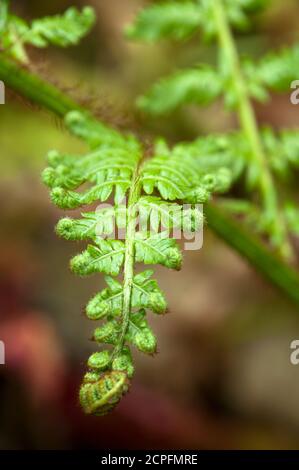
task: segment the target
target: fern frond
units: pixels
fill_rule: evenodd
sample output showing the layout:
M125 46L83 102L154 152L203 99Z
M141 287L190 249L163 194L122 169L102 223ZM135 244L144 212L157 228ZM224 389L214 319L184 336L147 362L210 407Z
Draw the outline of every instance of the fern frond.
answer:
M296 44L291 47L283 49L277 52L270 52L257 63L253 63L252 73L261 84L271 90L276 92L287 91L290 89L291 82L299 78L297 72L299 65L299 44Z
M70 130L88 143L92 150L81 156L67 155L52 151L48 157L49 167L43 171L43 180L50 189L52 201L61 208L73 209L97 201L105 201L114 193L114 206L100 207L95 211L81 214L81 218L75 219L67 217L59 221L55 231L66 240L89 240L93 242L80 254L75 256L70 263L72 271L81 276L102 272L105 276L106 287L89 301L86 308L86 316L93 321L104 320L103 324L95 329L93 338L96 342L112 346L110 350L104 349L92 354L87 363L89 371L81 387L80 402L87 413L103 414L111 410L128 388L128 380L132 377L134 370L129 346L135 346L139 351L153 355L157 347L157 340L146 320L146 312L149 310L156 314L164 314L167 309L167 302L150 270L135 274L135 264L155 265L159 264L171 269L180 270L182 262L182 254L170 231L175 228L192 231L202 228L203 214L195 204L207 200L214 191L223 189L231 183L230 169L202 166L199 156L190 154L186 161L182 160L178 149L169 149L161 143L155 147L156 155L144 161L140 144L132 135L122 135L77 112L66 115L65 121ZM124 240L115 239L115 227L125 230ZM191 202L186 210L181 206L185 202ZM154 194L156 189L162 197ZM90 185L82 190L81 185Z
M140 232L136 234L135 243L135 259L137 262L141 262L145 264L160 264L168 268L173 269L180 270L182 263L182 256L179 247L174 239L169 239L169 232L165 231L154 235Z
M81 12L74 8L69 8L64 14L40 19L34 20L29 24L22 19L8 12L8 6L9 2L5 0L1 0L0 5L1 20L0 27L1 34L0 43L1 47L9 56L22 63L28 63L28 57L25 49L26 45L32 45L39 48L43 48L51 44L62 47L65 47L76 44L86 35L93 25L95 21L95 15L94 10L90 7L83 8Z
M111 345L110 350L104 349L93 354L88 361L89 370L84 377L80 393L80 401L85 412L102 415L112 410L129 388L129 381L134 371L131 353L128 344L136 346L140 351L150 354L155 353L157 341L147 322L145 308L139 308L144 305L158 314L166 311L166 302L151 272L142 273L138 279L135 274L136 248L139 236L135 224L138 211L145 208L145 220L152 222L157 233L162 223L168 227L184 227L184 218L176 214L165 218L165 212L168 207L173 208L181 203L171 203L156 196L147 196L142 193L140 162L135 169L130 189L128 202L125 208L125 260L122 279L118 280L106 277L108 288L89 303L87 311L91 319L105 318L104 323L94 331L94 340L99 343ZM291 299L298 304L298 277L294 270L289 268L274 256L241 227L215 205L209 204L206 210L210 226L217 233L264 274ZM248 137L235 132L234 136L213 136L211 141L202 139L190 144L180 144L171 149L162 141L157 142L154 154L168 157L189 155L199 167L201 178L204 172L210 173L220 168L224 169L226 161L231 171L231 182L244 166L235 157L236 166L232 161L232 155L238 156L236 143L240 140L240 154L243 158L241 149ZM2 56L1 65L1 75L14 90L61 116L68 110L80 107L55 88ZM94 151L99 146L106 150L110 147L117 150L130 147L134 152L140 144L131 136L123 136L104 126L96 124L89 116L71 112L67 120L72 121L74 133L89 142ZM110 222L106 226L104 221L106 213L109 220L117 213L118 205L107 212L103 210L82 214L82 219L78 220L66 218L58 224L57 232L67 239L74 240L92 239L96 245L102 235L106 236ZM293 227L294 232L298 233L298 212L295 207L284 203L283 208L289 227ZM51 181L52 170L61 164L72 167L74 158L56 153L52 154L51 170L47 178ZM240 199L236 201L225 201L236 214L252 213L252 204ZM74 183L68 174L66 181L54 172L54 187L58 177L60 186L76 186L81 181L80 174ZM296 149L296 139L286 138L287 154L293 145ZM198 218L196 208L191 206L190 214L202 223L202 215ZM98 234L96 227L98 219L102 228ZM137 201L140 208L132 211ZM268 145L264 136L264 146ZM220 6L219 0L213 0ZM149 258L153 256L149 250Z
M65 115L65 123L70 132L86 142L92 149L96 148L111 149L117 148L129 151L139 150L140 145L133 135L129 134L124 135L96 120L92 119L90 115L77 111L71 111Z
M299 164L299 134L298 129L292 130L286 130L288 129L278 132L278 142L280 142L282 157L286 159L288 163L294 167L294 168L298 168Z
M279 177L285 178L290 176L292 170L298 168L299 164L299 135L298 130L283 130L275 133L270 127L262 129L262 136L265 147L269 156L270 163L273 170L277 175Z
M193 104L206 105L210 104L218 98L222 92L223 82L216 70L206 64L192 69L181 71L172 76L164 79L155 84L148 94L139 98L137 104L140 108L154 115L167 113L184 104Z
M45 47L50 44L62 47L66 47L72 45L76 45L82 37L84 37L93 25L95 21L95 17L94 10L90 7L84 7L81 13L76 8L71 7L62 15L58 15L35 20L32 22L30 30L26 36L25 41L37 47Z
M152 279L153 271L151 270L147 270L134 276L133 282L132 299L132 308L138 308L151 309L154 313L158 314L162 314L166 312L167 308L167 304L164 295L160 289L156 280Z
M126 373L119 371L112 371L108 372L105 372L101 374L91 373L86 374L83 385L81 387L79 396L81 405L86 414L93 414L97 416L101 416L106 414L114 408L120 400L123 395L128 391L129 385L128 377Z
M106 276L105 279L108 287L93 297L87 305L86 312L89 319L94 320L98 320L106 317L117 316L121 315L123 304L123 285L114 279ZM149 308L155 313L164 313L167 307L165 299L155 280L151 278L153 271L148 270L136 275L132 281L132 291L131 308Z
M237 29L242 30L247 30L251 25L251 14L258 12L265 8L269 2L269 0L225 0L224 5L226 9L226 13L231 25Z
M164 200L179 200L193 204L206 202L212 193L226 191L233 181L233 174L227 163L222 166L218 165L214 167L208 166L201 157L204 155L200 148L201 144L200 139L192 144L181 144L174 147L172 151L165 149L166 155L162 153L155 156L144 165L142 169L142 183L145 193L151 195L156 188ZM158 146L157 150L159 153L160 149Z
M99 272L115 276L119 274L123 264L124 260L125 248L124 243L118 240L97 240L96 245L89 245L85 251L82 254L78 255L71 260L71 270L75 273L83 276Z
M207 174L216 174L225 178L222 184L223 188L218 188L217 191L224 192L230 183L238 179L241 175L246 165L248 150L248 146L243 134L239 132L234 132L225 134L211 134L207 136L202 136L191 142L185 142L177 144L170 150L168 150L168 155L172 156L177 160L186 160L186 164L190 163L196 167L196 171L206 175L206 179L208 179Z
M86 310L87 317L92 320L98 320L103 318L107 316L116 316L120 315L122 311L123 291L122 284L116 280L110 277L105 276L105 280L108 285L109 286L97 294L91 299L87 305Z
M134 346L142 352L149 354L153 354L156 350L157 342L156 338L149 325L146 319L146 312L143 308L138 311L131 314L130 320L126 337L126 341ZM119 321L115 320L109 320L100 327L95 330L93 339L97 342L107 344L113 345L117 344L117 340L121 329ZM130 372L129 377L133 375L133 370L132 357L129 348L124 348L122 355L124 356L121 360L125 363L122 368L117 370L128 370L128 365L130 365Z
M113 233L116 228L123 229L126 227L126 215L127 213L125 205L120 205L117 207L111 207L91 212L82 213L82 219L73 219L68 217L61 219L57 225L56 230L58 235L67 240L86 240L90 239L93 240L99 237L104 237Z
M128 38L141 40L150 42L166 38L181 40L188 38L201 29L207 38L215 36L216 32L216 26L213 11L210 0L190 1L186 1L164 1L147 7L143 9L137 14L134 22L126 27L125 32ZM251 14L260 10L266 6L268 0L225 0L224 5L229 20L232 26L240 30L248 29L251 24L250 18Z
M174 1L151 5L147 8L140 11L136 18L134 23L126 28L126 34L128 38L134 39L138 38L149 42L166 37L180 40L190 36L198 27L201 22L201 13L197 3L190 1Z
M196 207L185 208L182 211L182 207L180 204L170 203L156 196L142 196L138 202L139 222L142 229L146 230L150 228L155 232L158 232L159 228L162 227L169 230L174 229L178 229L189 232L197 232L203 225L203 213Z
M229 77L229 69L227 72L227 58L222 57L224 67L214 68L208 65L202 65L190 69L182 70L159 81L150 89L148 93L138 98L137 106L149 114L158 115L166 114L183 105L194 104L202 106L207 106L223 95L229 108L235 106L237 98L235 89ZM277 52L270 52L258 62L246 57L242 62L242 67L249 95L260 102L266 102L269 98L269 91L280 92L289 90L292 82L298 78L296 70L299 66L299 45L295 43L294 47L284 48Z
M114 147L107 148L107 143L104 141L92 152L81 157L77 156L63 155L51 152L49 160L50 166L43 173L43 181L51 190L51 196L54 203L59 207L65 209L73 209L93 202L98 200L102 202L107 200L114 190L115 204L120 204L124 198L130 187L134 171L140 157L140 151L137 145L131 148L125 140L116 139L113 143ZM84 183L90 183L90 187L84 191L80 192L71 191ZM68 124L73 123L68 116ZM101 129L101 133L105 132Z

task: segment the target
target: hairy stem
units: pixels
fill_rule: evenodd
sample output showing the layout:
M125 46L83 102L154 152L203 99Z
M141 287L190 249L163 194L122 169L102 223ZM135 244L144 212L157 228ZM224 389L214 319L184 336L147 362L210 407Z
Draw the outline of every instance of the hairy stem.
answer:
M255 114L248 92L245 78L242 72L239 56L229 23L227 19L226 12L223 4L223 0L212 0L214 14L217 26L218 40L226 62L229 68L234 83L237 99L237 108L240 124L251 147L251 155L254 172L257 174L258 182L265 211L265 215L269 218L273 231L273 235L272 240L282 256L289 260L293 258L293 250L289 241L286 224L279 207L278 198L274 182L263 147Z
M270 251L259 242L254 239L246 230L241 228L239 224L235 223L231 217L226 215L224 211L214 206L207 205L206 210L209 226L230 246L235 249L246 259L273 284L277 287L294 302L299 306L299 278L296 272L285 265L282 261L277 259ZM62 117L68 112L76 109L88 113L88 111L84 109L52 85L50 85L23 68L21 68L16 64L0 55L0 80L4 81L5 85L24 97L36 104ZM273 266L275 266L275 271L276 275L273 274Z
M67 95L60 91L59 89L40 78L23 67L8 59L2 54L0 56L0 78L4 83L7 86L32 102L46 109L63 118L65 114L71 110L78 110L84 112L84 109Z
M137 167L134 175L132 185L129 194L127 207L128 219L126 233L126 246L124 266L124 276L123 299L123 305L121 323L121 330L118 342L112 355L112 359L122 351L125 341L125 337L129 324L131 309L131 301L133 284L134 272L135 248L135 237L137 213L137 203L140 197L141 187L138 172L138 167Z

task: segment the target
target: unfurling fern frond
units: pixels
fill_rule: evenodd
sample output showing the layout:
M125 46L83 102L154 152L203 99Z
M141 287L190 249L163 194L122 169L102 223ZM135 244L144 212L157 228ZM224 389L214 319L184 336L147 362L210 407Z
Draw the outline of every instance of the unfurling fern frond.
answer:
M89 370L84 379L80 392L80 402L85 412L103 415L113 408L128 389L134 370L130 348L134 346L143 353L155 354L157 346L157 340L146 319L147 310L160 315L167 311L167 302L150 269L135 274L135 263L150 265L160 265L177 270L181 268L182 256L179 246L171 234L173 229L196 231L202 227L203 215L196 203L205 202L213 192L226 190L233 178L232 172L224 167L209 165L200 158L204 154L190 152L184 161L181 157L179 148L168 149L161 141L156 147L152 158L144 159L141 146L132 135L122 135L94 121L89 117L74 111L67 115L65 121L71 131L85 140L92 148L91 152L81 156L67 155L53 151L48 155L49 167L43 171L43 180L50 189L52 201L62 209L71 209L95 202L102 202L113 196L114 206L99 207L93 212L82 213L82 218L74 219L68 217L61 219L56 228L58 234L68 240L89 240L90 244L83 252L72 259L70 264L73 272L81 276L99 273L104 273L107 286L90 300L86 308L86 314L89 319L95 321L103 320L103 325L96 327L93 337L95 342L112 346L92 354L87 364ZM117 239L115 229L123 229L125 233L123 239ZM84 189L78 190L82 184Z
M209 65L183 70L161 80L145 95L138 99L138 105L142 110L155 115L165 114L180 106L189 104L206 105L222 97L227 108L237 113L240 125L240 132L217 137L211 136L212 144L209 149L209 138L173 149L173 155L178 151L181 159L188 166L186 158L187 152L205 154L214 159L215 152L217 165L229 166L235 179L240 178L246 170L246 191L252 192L252 198L256 206L255 214L259 214L260 220L256 227L263 227L264 231L275 250L289 260L293 258L293 252L288 236L289 227L284 212L284 202L279 201L279 193L276 187L276 178L284 178L290 174L290 166L296 166L298 159L298 134L285 132L279 137L269 130L259 129L251 100L266 101L270 98L269 91L280 92L290 89L292 81L298 79L297 72L299 68L299 45L283 49L276 53L272 52L257 61L249 58L240 59L234 39L232 29L246 29L250 24L251 15L267 5L267 1L251 0L196 0L186 3L172 2L157 4L150 6L139 12L129 29L131 38L144 40L149 36L156 40L162 36L156 28L156 24L149 21L154 12L160 12L159 24L168 25L169 29L165 27L163 36L173 37L171 18L175 18L179 24L180 13L183 19L181 24L185 26L184 14L194 8L196 12L192 26L192 33L200 32L219 43L218 64L215 68ZM185 198L184 181L188 180L183 168L179 175L173 176L176 183L175 188L165 180L161 172L154 172L152 179L146 178L145 191L150 195L153 188L158 189L162 195ZM227 143L227 148L216 147L222 141ZM226 176L218 174L218 181L224 182ZM168 163L164 174L173 171ZM146 24L146 36L141 26ZM213 189L218 187L213 179ZM201 187L208 188L202 180Z
M34 20L29 24L24 20L10 13L8 9L9 4L9 0L0 0L0 47L4 50L6 54L18 61L24 63L28 63L28 57L25 49L26 45L32 45L39 48L43 48L51 44L56 46L65 47L77 44L83 36L85 36L95 22L95 17L94 10L90 7L83 8L82 13L73 7L68 9L64 14L40 19Z

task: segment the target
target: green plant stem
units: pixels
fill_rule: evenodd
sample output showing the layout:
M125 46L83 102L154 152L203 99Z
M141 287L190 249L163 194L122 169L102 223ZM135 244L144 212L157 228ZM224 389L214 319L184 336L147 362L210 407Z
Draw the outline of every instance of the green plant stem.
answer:
M294 258L293 250L288 238L288 234L285 221L279 207L277 192L264 150L259 131L254 110L249 96L246 81L242 71L239 56L223 3L223 0L214 0L212 1L216 23L219 43L230 71L232 79L234 83L237 99L237 108L240 124L251 147L251 156L253 166L257 175L262 199L265 212L265 216L269 218L273 231L272 241L275 245L282 256L289 260Z
M289 297L295 304L299 305L299 276L296 270L281 262L280 258L268 252L258 238L249 234L239 221L233 220L223 209L219 209L215 203L205 204L205 213L208 225L216 234L250 262L253 266L269 280Z
M278 259L264 246L254 238L244 229L222 210L213 205L206 205L206 213L209 226L216 233L230 246L236 250L273 284L281 290L291 300L299 306L299 277L295 270L285 265L282 261ZM68 112L76 109L88 113L88 111L84 109L60 91L54 86L44 82L41 78L37 77L24 68L21 68L13 62L0 55L0 80L4 81L5 85L34 103L62 117ZM130 255L126 257L130 260ZM132 277L132 271L129 277Z
M141 190L141 186L138 173L138 168L137 166L129 194L127 207L128 221L126 232L126 246L124 266L124 276L123 299L123 303L121 323L121 330L118 342L113 352L112 359L122 352L125 340L125 336L129 325L131 309L131 301L133 284L135 255L135 237L137 213L137 203L140 197Z
M6 25L7 18L8 12L8 0L2 0L0 3L0 32L1 34Z
M63 118L65 114L71 110L78 110L86 113L86 111L77 103L68 96L62 92L56 87L46 82L25 68L6 58L2 53L0 56L0 76L5 85L7 86L32 102L52 112L62 118Z

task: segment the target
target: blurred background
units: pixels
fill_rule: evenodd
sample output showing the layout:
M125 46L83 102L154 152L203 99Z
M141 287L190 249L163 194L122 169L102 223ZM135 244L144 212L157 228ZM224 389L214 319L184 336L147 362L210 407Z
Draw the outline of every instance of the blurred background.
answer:
M85 147L68 134L59 121L49 114L30 105L7 91L6 105L0 107L0 134L1 148L0 171L0 339L6 344L6 366L0 365L0 449L99 449L106 448L189 449L299 449L299 366L290 364L290 342L299 338L299 312L205 227L203 248L199 251L185 251L183 271L174 274L163 268L157 270L157 277L168 298L171 313L162 318L151 317L150 321L158 337L159 351L156 359L135 353L136 372L130 392L112 414L102 418L84 416L78 404L78 389L88 355L96 346L89 340L94 325L83 316L83 309L89 298L104 286L101 275L79 280L68 269L69 258L80 250L81 246L58 239L54 233L54 225L63 214L50 203L47 189L41 184L40 177L49 149L80 152ZM98 20L91 34L78 47L65 50L30 51L33 71L56 84L93 110L98 117L120 129L131 129L146 141L157 135L164 135L172 142L191 139L201 134L229 129L235 126L234 118L223 111L219 104L203 110L190 106L165 118L149 118L134 110L134 101L153 81L177 68L203 61L215 61L214 46L201 46L197 37L183 44L166 42L151 46L130 43L123 38L122 29L145 2L140 0L38 1L12 1L15 12L28 19L63 12L70 4L80 7L88 3L96 8ZM238 36L239 50L258 56L269 49L298 40L299 5L297 0L274 0L270 9L260 17L250 35ZM299 108L290 104L289 95L274 96L270 104L255 106L260 123L270 123L275 127L299 127Z

